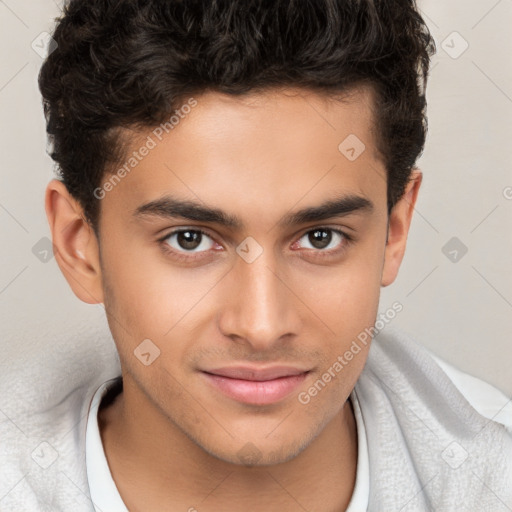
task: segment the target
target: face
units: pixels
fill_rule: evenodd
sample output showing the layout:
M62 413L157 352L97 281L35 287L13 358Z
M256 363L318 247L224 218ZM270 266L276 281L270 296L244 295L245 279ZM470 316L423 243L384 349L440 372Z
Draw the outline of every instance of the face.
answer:
M371 109L371 91L358 90L340 102L307 91L291 89L233 97L212 92L194 98L170 130L152 129L135 133L127 158L136 153L118 181L106 176L102 185L99 268L81 281L106 308L109 324L120 356L125 384L143 411L151 409L209 453L222 460L237 463L252 457L255 464L285 462L305 449L340 412L365 363L369 346L360 343L352 358L343 357L360 334L375 324L380 288L393 280L402 256L411 208L399 207L391 221L389 245L385 169L376 150ZM88 243L87 251L99 250Z

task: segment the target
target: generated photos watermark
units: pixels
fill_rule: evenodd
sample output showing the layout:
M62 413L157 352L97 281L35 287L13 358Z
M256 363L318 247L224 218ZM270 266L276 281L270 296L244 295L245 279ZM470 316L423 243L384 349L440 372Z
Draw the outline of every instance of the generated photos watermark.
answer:
M148 135L144 143L140 146L138 150L132 152L131 156L127 160L116 172L112 174L109 178L101 187L97 187L93 193L94 197L100 200L104 198L108 192L114 189L117 184L133 170L163 139L164 135L170 133L191 111L198 103L196 99L192 97L179 108L174 111L174 113L166 122L162 123L152 131L152 135Z
M403 310L403 306L400 302L396 301L385 312L380 314L378 319L372 327L366 328L362 332L358 334L357 339L352 341L351 345L343 354L338 356L331 366L325 371L317 381L305 391L299 393L298 400L301 404L306 405L325 388L327 384L337 376L362 349L362 346L366 346L372 338L380 332L391 321L395 318L397 314Z

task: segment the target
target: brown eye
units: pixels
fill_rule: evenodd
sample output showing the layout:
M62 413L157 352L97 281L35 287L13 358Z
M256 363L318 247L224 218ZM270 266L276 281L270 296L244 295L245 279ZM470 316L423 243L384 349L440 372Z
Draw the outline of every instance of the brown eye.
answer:
M198 232L190 231L184 231L177 233L176 241L181 248L189 250L193 250L197 248L200 244L202 238L202 234Z
M201 252L206 251L212 248L213 242L207 234L199 230L186 229L188 230L182 230L176 231L167 236L164 240L170 247L176 251L183 252Z
M323 251L326 249L335 249L341 245L345 245L343 242L348 240L348 237L341 231L329 228L316 228L305 233L300 240L306 240L300 244L303 248Z
M308 241L317 249L323 249L328 246L332 239L332 235L330 230L322 229L318 229L309 232L308 237Z

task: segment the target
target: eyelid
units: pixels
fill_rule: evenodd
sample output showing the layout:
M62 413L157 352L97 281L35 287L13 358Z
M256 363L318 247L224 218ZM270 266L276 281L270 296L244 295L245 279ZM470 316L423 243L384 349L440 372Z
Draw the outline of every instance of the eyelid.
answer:
M197 260L205 261L213 256L213 253L222 251L218 249L210 249L196 252L176 249L166 242L170 237L181 232L188 231L194 231L206 236L211 239L213 243L222 246L216 239L216 237L211 235L207 230L199 226L182 226L174 229L158 240L162 251L176 260L185 263L193 263ZM300 236L294 235L295 240L292 245L294 245L299 242L301 238L316 230L325 229L337 233L342 237L342 241L335 247L330 249L300 249L296 251L300 257L304 257L304 253L309 255L314 258L325 258L342 255L354 241L354 237L337 226L322 225L320 226L312 226L300 232Z
M309 228L301 235L297 239L293 244L294 245L297 243L305 236L309 233L318 230L325 230L334 232L342 237L341 248L339 243L335 248L327 249L302 249L305 251L316 253L320 255L324 254L327 255L335 253L339 253L345 250L349 244L350 244L354 241L354 237L338 227L334 227L326 225L314 227Z
M189 227L186 226L182 227L176 228L157 240L159 246L166 256L171 257L176 261L183 263L194 263L195 260L200 259L204 261L205 257L211 256L212 249L204 251L196 252L180 251L170 246L166 241L168 239L172 236L181 232L188 231L197 231L211 239L215 244L219 244L213 236L204 229L198 226Z
M190 227L184 227L176 228L169 232L165 235L158 239L159 242L164 242L172 236L179 233L189 231L199 232L204 235L211 239L214 243L221 245L217 242L216 238L203 228L194 226ZM188 251L182 251L186 253ZM202 251L205 252L207 251Z
M348 227L346 231L345 229L338 226L322 225L318 225L320 226L314 226L306 229L303 233L299 238L300 238L310 232L323 229L335 232L341 235L345 238L349 240L353 240L353 236L347 232Z

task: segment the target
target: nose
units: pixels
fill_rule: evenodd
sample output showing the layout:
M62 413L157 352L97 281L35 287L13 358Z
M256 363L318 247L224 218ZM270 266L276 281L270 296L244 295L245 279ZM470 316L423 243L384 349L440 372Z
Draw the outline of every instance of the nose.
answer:
M293 284L282 269L276 266L276 261L271 252L265 250L254 262L248 263L241 258L237 259L230 273L229 278L224 284L228 298L224 301L219 317L219 328L224 335L229 337L234 341L247 343L255 351L268 351L282 343L290 340L299 333L301 324L300 313L298 309L299 301L294 293Z

